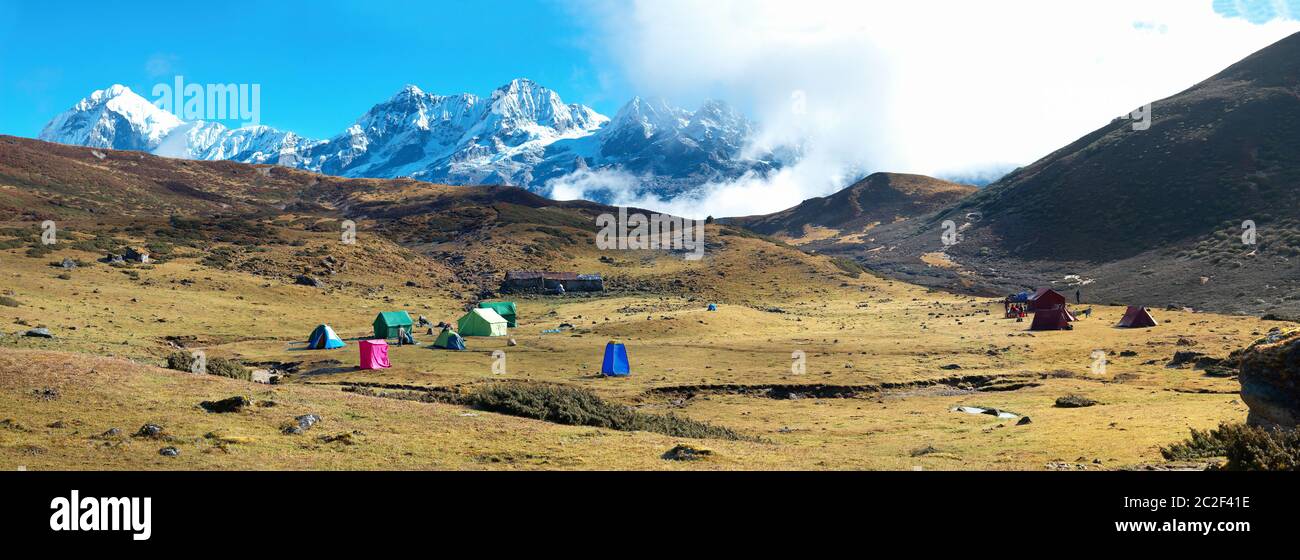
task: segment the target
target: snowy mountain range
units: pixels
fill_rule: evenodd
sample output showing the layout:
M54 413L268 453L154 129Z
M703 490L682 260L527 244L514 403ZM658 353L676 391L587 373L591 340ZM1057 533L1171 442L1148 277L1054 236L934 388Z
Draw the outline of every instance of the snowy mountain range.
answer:
M261 125L231 129L215 121L184 121L120 84L95 92L49 122L39 135L40 140L93 147L145 151L168 157L282 165L339 176L384 178L407 177L448 184L500 184L520 186L548 196L571 177L584 177L583 197L607 203L614 195L674 197L711 181L733 179L747 173L765 174L784 165L777 155L747 153L755 125L721 101L708 101L695 112L672 106L660 99L632 99L611 119L581 104L566 104L556 92L526 79L515 79L484 98L471 94L434 95L410 85L368 111L343 132L327 140L315 140ZM606 170L623 181L606 185L598 179Z

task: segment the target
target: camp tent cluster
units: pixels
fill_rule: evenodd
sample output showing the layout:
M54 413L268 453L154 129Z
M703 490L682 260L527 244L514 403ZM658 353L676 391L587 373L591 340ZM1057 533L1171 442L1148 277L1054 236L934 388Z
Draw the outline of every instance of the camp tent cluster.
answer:
M493 337L506 336L509 328L517 326L517 308L515 302L481 302L458 319L455 329L445 325L431 345L432 349L465 350L467 336ZM373 338L359 341L359 367L364 370L382 369L391 367L388 351L388 340L412 341L414 325L409 314L404 311L385 311L377 314L373 322ZM630 361L624 344L611 341L605 347L601 368L602 375L619 377L630 376ZM313 329L306 347L313 350L335 349L345 347L345 343L329 325L322 324ZM717 309L716 304L709 304L708 308L711 312Z
M1050 288L1040 288L1032 294L1025 292L1008 296L1003 303L1025 302L1030 312L1035 313L1030 327L1031 331L1058 330L1067 330L1072 329L1071 323L1078 319L1068 310L1067 297ZM1145 307L1137 306L1128 306L1124 315L1117 326L1123 328L1144 328L1155 327L1159 324Z

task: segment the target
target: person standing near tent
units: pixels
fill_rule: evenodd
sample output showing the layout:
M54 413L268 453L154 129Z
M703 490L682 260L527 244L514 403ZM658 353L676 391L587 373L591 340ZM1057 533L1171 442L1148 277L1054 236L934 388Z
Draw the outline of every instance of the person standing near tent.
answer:
M1077 287L1076 288L1076 304L1081 304L1081 289Z

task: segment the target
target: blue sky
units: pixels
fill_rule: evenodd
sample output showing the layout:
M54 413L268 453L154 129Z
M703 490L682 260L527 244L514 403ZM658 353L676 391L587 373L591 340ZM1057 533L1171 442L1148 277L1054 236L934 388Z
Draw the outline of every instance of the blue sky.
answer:
M148 99L154 83L170 83L175 75L183 75L187 83L261 83L261 122L320 139L338 134L369 108L411 82L428 92L449 94L467 92L485 95L514 77L528 77L559 92L569 102L582 102L610 115L632 95L614 74L604 73L592 63L590 37L574 7L556 0L395 1L225 2L210 4L150 3L130 7L109 2L0 0L0 133L35 137L47 121L96 89L120 82Z
M707 97L725 100L757 121L753 147L800 146L804 158L774 175L702 186L698 199L620 202L682 214L745 215L785 209L809 197L826 195L872 171L919 173L943 177L979 175L1029 163L1136 108L1184 90L1254 52L1300 30L1300 0L995 0L471 0L233 1L211 4L36 0L0 0L0 134L35 136L49 119L100 87L122 82L151 100L153 85L184 75L188 83L261 84L260 123L320 139L338 135L360 115L410 82L433 93L486 93L516 77L529 77L557 91L568 102L586 104L611 117L632 95L659 96L691 110Z

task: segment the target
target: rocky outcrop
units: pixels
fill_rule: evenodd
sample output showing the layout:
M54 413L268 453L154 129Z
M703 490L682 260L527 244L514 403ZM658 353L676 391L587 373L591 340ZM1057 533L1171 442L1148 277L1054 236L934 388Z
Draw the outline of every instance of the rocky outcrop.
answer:
M1271 333L1268 338L1252 346L1243 353L1240 359L1240 370L1241 398L1250 409L1247 421L1250 425L1265 427L1281 427L1294 429L1300 421L1300 329L1287 333Z

